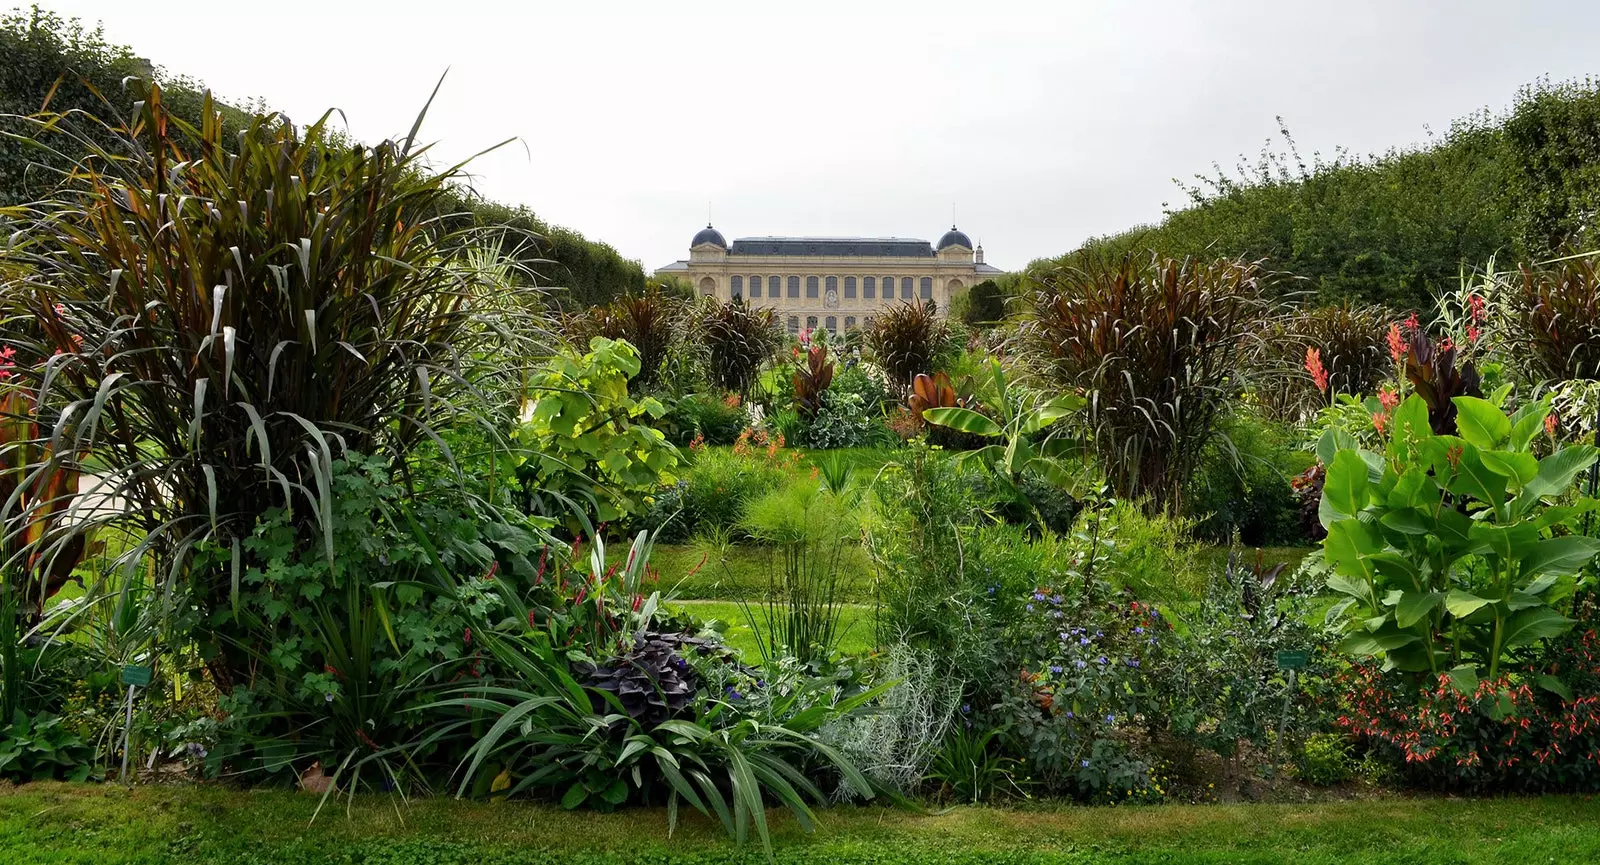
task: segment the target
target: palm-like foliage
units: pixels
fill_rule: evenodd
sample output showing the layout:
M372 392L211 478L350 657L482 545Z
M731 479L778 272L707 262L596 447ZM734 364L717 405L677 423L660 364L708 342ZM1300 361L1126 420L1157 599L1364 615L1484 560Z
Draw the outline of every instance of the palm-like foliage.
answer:
M52 199L6 213L23 227L4 256L4 340L17 347L26 384L37 396L42 436L54 453L95 460L98 491L123 507L99 510L90 521L132 521L143 540L127 557L129 564L148 558L198 606L218 654L211 673L225 690L242 656L228 649L226 613L238 589L239 543L268 506L288 505L332 557L330 468L335 452L346 448L403 459L417 443L432 439L448 455L434 428L467 412L508 412L507 401L479 390L474 360L519 338L532 305L515 288L490 283L466 258L475 236L441 229L437 214L460 167L433 174L415 137L354 148L331 137L323 119L301 131L277 115L257 116L237 137L224 137L216 106L206 103L200 128L191 128L168 113L159 87L152 87L127 121L44 114L31 119L29 146L84 153ZM205 543L232 550L232 567L189 568L191 550ZM84 128L113 133L117 145L104 148Z
M626 340L639 351L640 369L630 382L630 388L637 389L646 387L655 381L673 345L683 337L687 308L683 300L666 292L657 284L651 284L643 293L626 295L609 304L574 315L568 321L568 333L578 344L586 344L595 336L616 340Z
M810 421L815 419L823 406L823 396L834 379L835 365L828 357L826 342L816 342L798 357L792 379L795 409L803 419Z
M937 357L944 350L949 339L948 328L931 303L903 303L893 307L876 317L865 333L866 344L892 384L902 392L909 389L916 375L933 371Z
M738 298L726 303L708 297L702 302L697 315L697 333L706 350L709 377L713 385L748 397L762 366L774 357L783 344L784 336L774 310L768 307L752 308Z
M1264 273L1258 264L1241 260L1141 259L1128 255L1114 261L1092 260L1081 267L1063 266L1042 276L1043 287L1032 296L1022 339L1037 365L1067 387L1080 389L1087 398L1088 421L1110 482L1122 497L1147 498L1158 508L1181 509L1181 491L1207 441L1214 435L1227 399L1243 387L1238 374L1252 338L1261 332L1271 310L1263 292Z

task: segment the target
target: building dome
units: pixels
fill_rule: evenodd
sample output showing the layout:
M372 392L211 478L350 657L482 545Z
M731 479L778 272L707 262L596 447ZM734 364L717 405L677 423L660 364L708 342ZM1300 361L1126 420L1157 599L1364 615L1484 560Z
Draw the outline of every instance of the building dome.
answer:
M973 244L968 235L958 230L954 224L951 229L940 238L936 247L939 250L958 245L973 250Z
M712 227L709 221L705 228L696 233L691 243L691 248L709 243L723 249L729 248L722 234Z

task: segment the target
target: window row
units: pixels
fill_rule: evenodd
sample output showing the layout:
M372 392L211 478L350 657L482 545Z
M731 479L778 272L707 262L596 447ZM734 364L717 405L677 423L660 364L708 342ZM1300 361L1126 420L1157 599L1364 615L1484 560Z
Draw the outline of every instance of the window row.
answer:
M929 277L920 278L885 276L881 278L868 276L859 279L860 299L877 300L882 285L882 299L889 301L896 299L896 280L898 279L899 299L908 300L918 297L922 299L933 299L933 279ZM751 275L747 282L743 276L735 275L730 278L730 296L737 297L800 298L802 281L800 276L788 276L786 283L783 277ZM841 277L829 276L824 279L808 275L804 280L805 299L819 298L819 285L825 286L826 291L840 291ZM842 299L853 300L858 298L858 278L853 276L842 277Z
M822 326L827 330L836 334L840 333L839 320L837 316L827 316L822 319ZM790 335L799 335L801 320L799 316L788 316L787 321L787 327ZM844 316L844 330L854 330L858 328L857 316ZM806 316L805 326L808 331L817 329L819 321L818 316ZM863 319L862 327L870 327L875 319L871 315Z

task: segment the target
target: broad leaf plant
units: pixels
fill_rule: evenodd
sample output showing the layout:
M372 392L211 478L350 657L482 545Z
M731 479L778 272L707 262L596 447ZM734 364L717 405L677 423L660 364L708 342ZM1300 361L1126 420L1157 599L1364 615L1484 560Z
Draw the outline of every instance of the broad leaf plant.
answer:
M1382 453L1359 448L1348 437L1326 436L1320 448L1328 467L1319 516L1329 533L1323 550L1334 571L1329 587L1348 597L1329 616L1345 618L1344 651L1382 659L1385 669L1450 675L1459 687L1471 689L1484 674L1492 681L1519 652L1568 630L1573 623L1560 609L1600 550L1600 540L1568 533L1575 516L1595 508L1596 500L1577 495L1573 481L1596 460L1596 449L1590 445L1541 446L1549 400L1527 404L1509 416L1493 402L1473 397L1455 396L1457 435L1434 433L1426 400L1413 394L1393 412ZM1535 449L1554 450L1541 458Z

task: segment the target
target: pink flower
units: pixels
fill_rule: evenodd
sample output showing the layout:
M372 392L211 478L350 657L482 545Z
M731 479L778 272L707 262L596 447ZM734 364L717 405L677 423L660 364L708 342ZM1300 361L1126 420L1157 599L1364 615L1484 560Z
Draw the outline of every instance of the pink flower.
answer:
M1380 434L1386 433L1386 429L1391 416L1385 411L1381 411L1373 415L1373 422L1375 427Z
M1400 400L1398 392L1389 388L1385 387L1380 389L1379 400L1385 412L1391 411L1399 404Z
M1547 435L1553 439L1559 422L1556 414L1552 412L1544 419L1544 427Z

